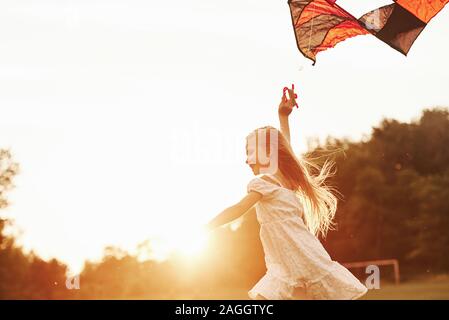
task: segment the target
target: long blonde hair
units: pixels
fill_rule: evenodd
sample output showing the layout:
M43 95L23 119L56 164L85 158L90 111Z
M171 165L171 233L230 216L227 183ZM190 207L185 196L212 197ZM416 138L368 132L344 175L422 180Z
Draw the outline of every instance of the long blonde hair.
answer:
M327 178L336 174L332 170L335 163L327 159L321 167L320 166L304 156L300 159L296 156L289 143L279 130L270 126L266 126L255 130L257 132L262 129L266 132L266 150L270 150L271 143L277 144L278 160L278 165L277 169L279 170L291 189L295 191L303 206L304 210L305 221L308 228L314 235L320 235L324 238L328 231L334 227L333 221L337 207L337 197L333 194L339 192L333 187L325 184ZM278 138L276 142L270 141L270 130L276 130ZM314 169L318 174L315 175L310 172Z

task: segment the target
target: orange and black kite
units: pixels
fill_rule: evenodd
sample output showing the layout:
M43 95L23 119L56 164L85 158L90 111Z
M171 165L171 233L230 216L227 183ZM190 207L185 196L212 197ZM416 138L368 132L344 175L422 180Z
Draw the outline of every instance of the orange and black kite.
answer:
M359 35L372 34L406 56L414 42L430 20L447 4L449 0L392 0L392 3L369 12L358 19L336 4L336 0L288 0L298 48L303 55L312 60L315 65L317 53L333 47L343 40Z

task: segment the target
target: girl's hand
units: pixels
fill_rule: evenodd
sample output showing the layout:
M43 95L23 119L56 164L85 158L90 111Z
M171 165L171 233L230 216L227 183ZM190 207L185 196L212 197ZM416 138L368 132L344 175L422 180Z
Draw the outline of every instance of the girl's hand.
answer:
M283 94L278 110L279 116L283 116L288 117L291 113L293 109L294 106L298 107L296 101L297 96L294 92L294 86L292 83L292 87L291 89L287 88L284 88L283 93ZM288 94L289 98L287 98L286 93L288 90Z

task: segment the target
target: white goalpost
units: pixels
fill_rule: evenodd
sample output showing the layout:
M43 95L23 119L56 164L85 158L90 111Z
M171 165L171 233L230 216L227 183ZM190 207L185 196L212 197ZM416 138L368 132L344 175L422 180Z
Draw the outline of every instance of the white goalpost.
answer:
M400 282L400 278L399 263L397 259L387 259L383 260L379 260L365 261L356 262L342 263L342 265L349 269L354 268L365 268L371 265L380 266L393 266L395 284L399 284Z

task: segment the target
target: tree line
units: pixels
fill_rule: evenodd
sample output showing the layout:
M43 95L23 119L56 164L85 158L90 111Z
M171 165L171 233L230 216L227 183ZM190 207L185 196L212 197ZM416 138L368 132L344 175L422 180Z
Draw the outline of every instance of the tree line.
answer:
M335 261L344 262L394 258L399 260L402 273L406 278L426 274L448 273L449 269L449 256L445 254L449 245L449 169L449 112L447 108L425 109L418 120L406 123L391 119L385 119L377 126L373 128L370 136L360 141L328 137L324 143L318 143L306 154L320 162L330 158L336 162L336 173L328 182L341 192L336 218L336 226L322 242ZM136 255L113 247L106 248L101 262L86 262L80 276L80 290L67 290L65 285L68 268L56 259L45 261L32 253L24 253L13 235L6 231L12 221L0 217L0 299L43 299L154 298L161 299L206 297L220 290L222 298L232 298L232 288L251 288L265 272L262 247L259 238L259 226L253 211L245 215L239 228L235 230L225 226L214 233L204 255L190 261L176 254L161 262L153 260L140 260L140 253L152 253L151 241L141 245ZM13 178L18 172L18 165L12 161L9 151L0 150L0 208L8 205L6 193L11 188Z

